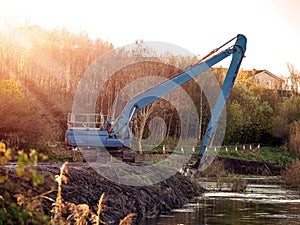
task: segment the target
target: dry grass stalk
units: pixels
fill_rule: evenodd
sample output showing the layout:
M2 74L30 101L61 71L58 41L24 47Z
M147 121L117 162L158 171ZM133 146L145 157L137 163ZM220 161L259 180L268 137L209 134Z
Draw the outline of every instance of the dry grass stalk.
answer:
M17 204L20 206L24 206L28 209L32 211L37 212L44 213L42 204L38 197L40 197L39 196L31 198L30 197L26 197L22 194L15 194L14 196L17 200Z
M120 221L119 225L131 225L133 221L132 222L133 218L137 215L135 213L131 213L127 215L124 219L120 220Z
M102 224L106 224L105 222L100 219L100 216L101 212L105 210L106 208L107 207L103 204L105 199L104 200L105 193L102 193L102 194L99 200L97 210L97 214L95 220L95 225L99 225L100 223Z
M62 182L67 183L67 177L64 175L68 173L67 164L67 162L65 162L62 166L60 170L60 174L55 176L55 180L58 184L57 195L56 200L53 204L53 207L51 211L52 212L51 223L54 224L61 224L63 220L62 217L62 213L65 206L63 203L61 194L62 192Z
M88 224L88 217L90 213L90 209L88 205L86 204L82 204L76 205L73 203L68 202L67 205L68 206L68 210L72 212L67 218L67 224L71 224L82 225Z

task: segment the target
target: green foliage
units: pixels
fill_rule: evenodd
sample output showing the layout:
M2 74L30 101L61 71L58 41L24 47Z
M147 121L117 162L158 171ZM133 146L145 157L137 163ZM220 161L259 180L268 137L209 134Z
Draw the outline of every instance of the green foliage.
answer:
M241 150L243 146L237 146L238 147L238 151L234 150L236 146L227 146L228 151L224 150L226 149L222 147L218 153L219 156L231 158L243 159L253 161L263 162L268 163L272 163L280 165L285 165L289 163L295 159L295 156L287 151L285 147L279 147L263 146L259 148L261 149L255 148L254 147L251 151L248 146L245 150Z
M271 131L271 127L270 122L273 114L273 110L268 102L262 102L260 96L256 95L244 86L239 84L234 87L228 109L228 117L226 130L225 143L232 143L241 142L241 139L244 143L259 142L265 142L264 138L270 135Z
M0 177L1 190L0 193L0 224L37 224L49 224L49 217L44 214L41 203L38 199L39 197L43 197L42 195L37 197L26 197L22 194L12 194L16 191L15 189L21 184L17 183L12 183L9 179L9 169L6 169L5 176ZM19 151L16 159L18 167L15 170L16 175L22 179L19 181L31 181L34 187L44 183L44 176L35 169L29 166L32 165L36 165L39 159L43 159L47 158L42 154L38 154L35 150L31 150L30 153L26 153L23 151ZM1 151L0 160L1 158L1 166L5 166L7 163L13 159L13 157L11 149L5 149ZM30 195L31 189L26 192Z
M33 185L36 186L44 183L44 176L41 174L35 169L29 166L37 165L38 161L43 161L47 160L47 156L43 154L39 153L35 150L31 149L30 153L26 154L23 150L19 151L18 152L17 164L19 166L15 171L18 176L24 178L22 179L32 180Z
M11 201L13 201L14 200L2 197L0 200L0 225L15 225L13 224L24 225L30 224L35 225L43 225L50 224L49 219L49 217L45 215L28 208L26 205L19 205L16 203Z
M0 140L6 140L9 146L15 148L22 148L26 141L34 139L41 133L42 127L39 122L36 112L28 98L26 98L19 85L15 82L11 80L2 80L0 83L0 119Z
M24 116L28 113L30 109L27 101L18 84L11 80L3 80L1 81L0 82L0 104L1 106L0 111L0 115L1 119L0 124L1 128L7 128L4 126L9 124L10 121L11 125L12 127L12 122L14 122L16 126L20 120L18 117ZM9 120L9 122L6 121ZM15 109L13 110L10 109Z
M271 106L273 110L276 109L277 106L281 101L280 97L277 91L278 90L267 89L255 83L251 83L250 87L249 85L249 90L255 94L257 96L259 96L262 102L268 102L270 106Z

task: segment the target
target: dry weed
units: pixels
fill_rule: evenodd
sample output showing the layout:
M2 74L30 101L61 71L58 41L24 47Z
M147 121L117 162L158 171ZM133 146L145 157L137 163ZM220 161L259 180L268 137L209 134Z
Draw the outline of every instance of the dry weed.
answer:
M68 180L66 176L68 172L67 163L64 163L60 170L60 174L55 176L55 179L58 184L56 201L53 203L53 207L51 211L52 213L51 224L66 224L85 225L90 223L91 221L94 225L107 224L106 222L102 221L100 217L102 212L106 210L106 205L104 204L105 200L105 192L101 195L98 202L96 215L90 208L87 204L80 204L76 205L76 204L70 202L64 203L61 195L62 193L62 184L67 182ZM120 222L121 225L128 225L132 224L132 220L135 214L131 213L122 220ZM68 213L66 212L70 213L65 220L63 217L63 213Z
M63 202L62 195L61 197L62 189L62 184L63 182L67 183L67 177L64 175L68 173L67 164L67 162L65 162L60 169L60 174L55 176L55 181L58 183L56 200L52 205L53 207L51 211L52 212L51 223L54 224L63 224L64 222L64 220L62 216L63 210L65 213L66 208L65 204Z
M131 225L133 221L132 222L133 218L137 215L135 213L131 213L127 215L124 219L120 220L120 221L119 225Z

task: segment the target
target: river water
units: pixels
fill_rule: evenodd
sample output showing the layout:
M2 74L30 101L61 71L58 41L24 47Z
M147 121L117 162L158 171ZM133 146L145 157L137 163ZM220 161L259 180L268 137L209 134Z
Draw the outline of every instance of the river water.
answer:
M244 193L226 192L210 191L196 197L180 209L176 209L169 213L160 216L159 218L146 220L140 223L142 225L195 225L193 224L201 225L232 224L236 225L241 224L273 224L271 225L284 224L291 225L296 224L300 224L300 194L294 191L281 188L279 185L270 185L252 184L247 186L246 192Z

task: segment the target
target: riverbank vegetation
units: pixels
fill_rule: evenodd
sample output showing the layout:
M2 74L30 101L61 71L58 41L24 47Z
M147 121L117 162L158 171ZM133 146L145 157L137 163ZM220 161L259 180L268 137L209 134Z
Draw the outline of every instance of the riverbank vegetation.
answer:
M282 174L282 179L287 187L291 187L300 190L300 160L298 159L294 161L287 165L285 169Z

